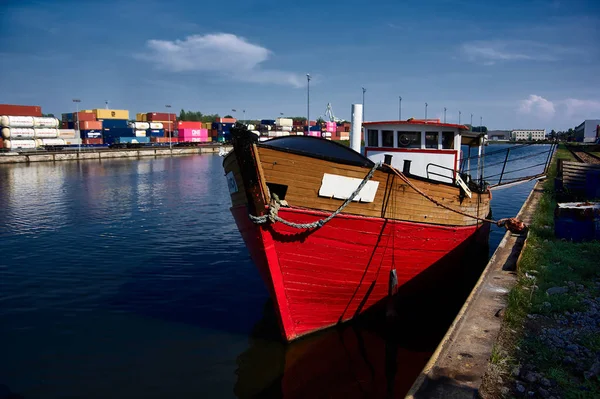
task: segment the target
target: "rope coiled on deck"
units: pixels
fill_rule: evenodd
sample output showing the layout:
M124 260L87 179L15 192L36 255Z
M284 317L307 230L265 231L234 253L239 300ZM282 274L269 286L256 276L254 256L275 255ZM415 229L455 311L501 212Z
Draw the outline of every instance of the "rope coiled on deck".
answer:
M320 228L344 210L353 200L372 177L377 168L382 164L380 163L376 163L362 181L355 191L344 202L337 210L327 217L310 223L296 223L288 221L278 216L278 212L281 206L281 201L275 193L272 193L272 196L268 214L260 216L255 216L249 213L249 218L256 224L263 224L269 221L273 223L280 222L288 226L299 229L307 229Z

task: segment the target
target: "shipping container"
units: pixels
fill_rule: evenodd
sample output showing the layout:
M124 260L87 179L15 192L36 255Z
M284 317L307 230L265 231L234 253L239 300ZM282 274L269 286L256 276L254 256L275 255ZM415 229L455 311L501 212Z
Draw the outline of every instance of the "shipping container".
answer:
M22 116L37 117L41 117L42 115L41 107L39 106L14 105L11 104L0 104L0 115L9 115Z
M141 122L145 122L146 120L145 121L146 114L144 113L136 113L136 121Z
M73 129L59 129L58 133L58 137L61 138L66 139L77 138L77 131Z
M103 127L103 123L100 121L79 121L79 130L101 130Z
M57 128L59 125L59 121L57 118L45 117L33 117L33 121L34 127L43 128Z
M260 124L263 125L275 125L275 120L270 120L264 119L260 121Z
M218 118L214 121L220 123L228 123L235 124L237 120L236 118Z
M2 137L0 137L0 149L3 149L4 147L4 141Z
M147 137L119 137L115 139L115 143L121 144L126 143L149 143L151 138Z
M35 128L34 130L35 134L35 138L40 139L46 139L57 138L60 131L56 128Z
M96 117L94 113L79 112L74 114L73 115L72 122L81 121L79 122L86 121L96 121Z
M165 137L165 133L163 129L150 129L146 131L146 135L149 137Z
M135 130L135 136L138 137L146 137L147 135L147 134L146 130Z
M98 130L88 130L90 131L81 130L80 133L80 138L85 139L95 139L102 138L102 131Z
M35 130L32 128L8 128L6 127L1 129L1 136L6 139L31 139L35 138Z
M173 121L177 119L177 115L172 113L156 113L158 112L151 113L153 112L145 114L147 115L147 121L149 122L158 121L173 120Z
M82 138L82 145L102 145L103 143L103 139L101 138Z
M61 116L61 121L66 122L73 121L74 117L74 114L72 113L62 113Z
M67 122L66 127L68 129L74 129L76 126L74 122Z
M110 119L125 120L129 119L129 110L122 110L100 109L94 109L94 113L97 119L101 119L106 120Z
M62 123L61 121L60 129L68 129L68 122L64 121Z
M176 125L177 121L155 121L152 123L159 123L163 125L162 129L163 129L166 131L173 131L173 129ZM150 128L152 128L151 126Z
M4 127L34 127L34 118L29 116L13 116L5 115L0 117L0 124Z
M135 137L135 132L133 129L129 128L111 128L109 129L106 128L102 129L102 136L105 137Z
M150 125L150 129L154 130L159 129L164 129L164 127L162 123L158 122L150 122L149 125Z
M150 124L146 122L133 122L129 124L129 127L139 130L146 130L150 128Z
M289 118L277 118L276 121L276 125L280 127L287 126L291 127L292 125L293 127L293 120Z
M121 128L129 128L129 121L126 119L104 119L100 122L102 122L102 128L106 129Z
M199 129L203 128L202 123L203 122L185 121L180 121L176 124L179 130L184 129Z
M36 146L36 141L32 139L28 140L4 140L4 148L12 150L26 149L35 149L37 145Z
M178 138L172 137L174 138L164 137L150 137L150 142L157 143L169 143L169 141L174 142L178 142L179 140Z

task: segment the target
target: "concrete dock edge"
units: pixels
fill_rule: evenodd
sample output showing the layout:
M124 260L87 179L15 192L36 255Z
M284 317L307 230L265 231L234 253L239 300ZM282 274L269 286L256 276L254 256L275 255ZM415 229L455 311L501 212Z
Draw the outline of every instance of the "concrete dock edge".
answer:
M171 149L167 148L131 149L104 151L88 151L76 152L72 151L68 152L46 153L42 152L34 154L30 154L10 153L0 154L0 164L26 163L33 162L52 162L105 159L114 158L139 158L144 157L175 156L214 153L219 153L220 146L211 146L209 147L187 148L175 148ZM231 150L231 146L222 146L227 151Z
M434 398L476 398L502 323L509 293L516 281L516 266L527 237L523 234L514 234L507 231L469 296L442 340L405 397L409 399ZM538 181L518 213L517 218L530 225L543 191L543 181Z

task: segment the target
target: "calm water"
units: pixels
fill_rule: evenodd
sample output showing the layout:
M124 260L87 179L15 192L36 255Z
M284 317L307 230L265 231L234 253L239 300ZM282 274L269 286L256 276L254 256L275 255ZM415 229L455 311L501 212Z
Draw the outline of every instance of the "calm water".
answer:
M228 211L230 203L220 157L211 155L156 159L49 163L0 166L0 339L2 350L0 365L0 399L13 392L25 398L172 398L345 397L384 397L389 393L400 396L409 388L453 318L468 291L468 286L452 299L427 298L421 308L407 310L400 328L383 329L378 323L364 322L329 330L285 347L280 341L267 294ZM514 216L531 189L532 183L494 193L494 218ZM490 240L492 252L504 233L494 228Z

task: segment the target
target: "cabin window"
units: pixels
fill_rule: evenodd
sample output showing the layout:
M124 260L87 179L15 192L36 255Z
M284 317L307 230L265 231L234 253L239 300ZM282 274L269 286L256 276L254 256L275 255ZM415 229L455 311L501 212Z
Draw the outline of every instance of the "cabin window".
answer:
M378 130L369 129L368 132L368 145L372 147L378 147L379 145L378 134Z
M433 148L437 149L438 147L438 132L426 132L425 139L426 148Z
M382 133L382 146L385 147L392 147L394 146L393 141L393 131L387 130L383 130Z
M405 148L421 148L421 132L415 132L397 131L397 137L398 147Z
M442 132L442 148L445 149L453 149L454 147L454 132Z

